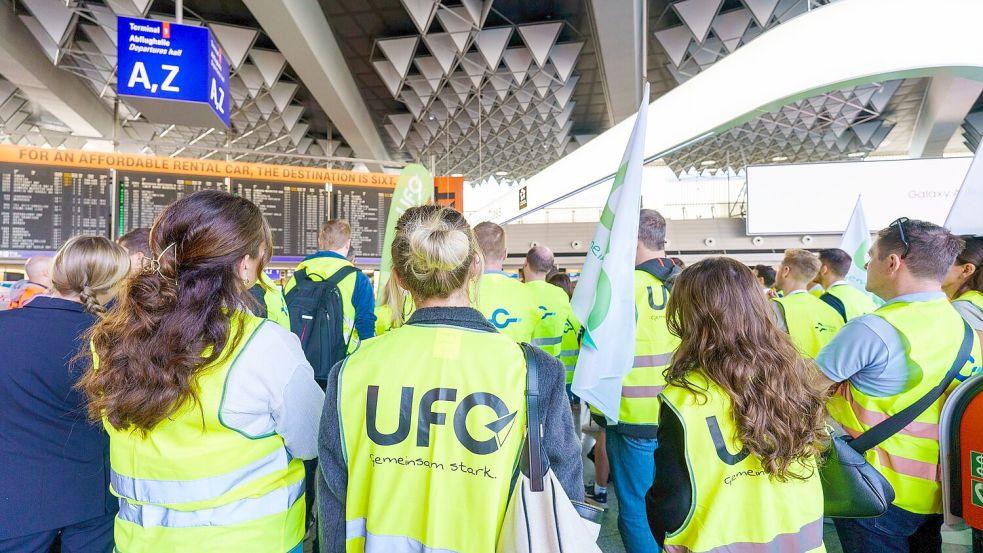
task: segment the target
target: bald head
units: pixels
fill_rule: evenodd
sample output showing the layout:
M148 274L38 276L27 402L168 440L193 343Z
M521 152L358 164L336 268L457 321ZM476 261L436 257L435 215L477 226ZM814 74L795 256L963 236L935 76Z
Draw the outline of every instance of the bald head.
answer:
M47 256L36 256L28 259L25 265L25 272L28 280L37 284L50 288L51 286L51 280L50 273L52 258Z
M478 244L484 259L485 268L488 270L501 270L507 253L506 249L505 232L501 226L491 222L482 222L475 226L473 230Z
M554 267L554 254L548 247L539 245L530 249L527 253L523 272L526 281L545 280L547 275Z

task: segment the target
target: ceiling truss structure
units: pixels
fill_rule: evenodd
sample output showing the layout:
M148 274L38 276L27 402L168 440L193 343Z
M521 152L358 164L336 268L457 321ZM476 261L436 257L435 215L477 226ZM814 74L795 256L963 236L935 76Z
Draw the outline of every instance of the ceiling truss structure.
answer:
M184 18L184 24L208 25L228 56L230 64L231 128L227 131L152 123L122 101L118 104L120 127L118 150L170 156L220 158L251 162L287 161L300 165L326 165L319 157L349 157L353 152L340 137L314 136L306 120L306 107L295 100L300 85L288 76L286 59L279 51L255 47L259 30L204 21L200 18ZM19 16L51 61L60 68L82 77L105 102L109 110L114 109L116 73L116 16L147 17L174 21L172 17L149 13L152 0L108 0L104 3L87 0L19 0L19 5L27 10ZM68 128L29 102L8 82L0 79L0 142L51 147L83 147L92 137L81 138L68 136ZM334 162L327 165L342 168L352 167L350 163Z
M558 42L562 30L569 28L563 20L486 27L493 0L464 0L460 6L445 5L439 0L401 0L418 30L418 35L376 39L373 65L389 91L409 112L387 114L384 128L398 148L427 163L432 155L443 173L464 173L473 181L479 181L494 173L507 173L512 180L528 176L573 150L579 142L572 134L575 101L571 100L579 77L573 73L585 40Z

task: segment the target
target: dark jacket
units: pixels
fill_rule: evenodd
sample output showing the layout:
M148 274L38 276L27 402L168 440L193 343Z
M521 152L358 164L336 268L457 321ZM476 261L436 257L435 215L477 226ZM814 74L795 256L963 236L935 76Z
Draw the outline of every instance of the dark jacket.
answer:
M63 527L117 511L117 501L109 492L108 438L101 426L87 422L84 395L73 389L83 367L70 361L85 346L83 335L96 319L84 311L80 303L47 297L37 297L21 309L0 313L0 467L0 538L25 535Z
M543 445L552 470L570 499L583 501L583 472L580 445L575 435L569 401L565 389L565 369L560 361L533 346L531 354L536 356L539 368L540 398L544 430ZM317 495L320 508L321 553L343 553L345 549L345 512L348 476L339 426L337 396L340 362L331 370L325 396L325 405L320 426L319 449L320 466ZM447 325L489 332L498 332L479 311L469 308L423 308L414 312L407 324Z

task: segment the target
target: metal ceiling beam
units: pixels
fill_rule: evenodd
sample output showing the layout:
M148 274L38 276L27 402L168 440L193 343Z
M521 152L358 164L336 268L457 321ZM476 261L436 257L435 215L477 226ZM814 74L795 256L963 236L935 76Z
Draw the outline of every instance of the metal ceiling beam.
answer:
M613 125L634 114L640 102L642 54L635 45L641 44L640 35L644 27L641 23L642 13L637 0L590 0L590 11L594 28L594 41L600 67L609 117Z
M246 5L328 116L334 126L353 149L357 157L381 160L391 159L338 45L337 41L318 2L306 0L244 0ZM371 164L369 170L380 171L381 165Z
M918 114L909 149L911 157L941 157L947 145L960 127L969 111L983 92L983 82L961 78L950 74L944 74L932 78Z
M0 0L0 74L19 88L29 99L60 120L75 133L87 136L101 136L110 139L113 135L113 115L106 105L78 76L56 67L44 53L36 40L18 16L9 0Z

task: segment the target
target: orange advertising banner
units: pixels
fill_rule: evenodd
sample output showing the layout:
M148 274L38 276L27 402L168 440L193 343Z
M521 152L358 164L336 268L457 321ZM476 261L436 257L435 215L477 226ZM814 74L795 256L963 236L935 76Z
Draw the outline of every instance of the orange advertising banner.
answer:
M10 162L30 164L67 166L83 168L108 169L236 178L241 179L337 185L394 188L398 178L398 174L347 171L314 167L247 163L216 160L152 156L133 154L50 149L5 145L0 145L0 162Z

